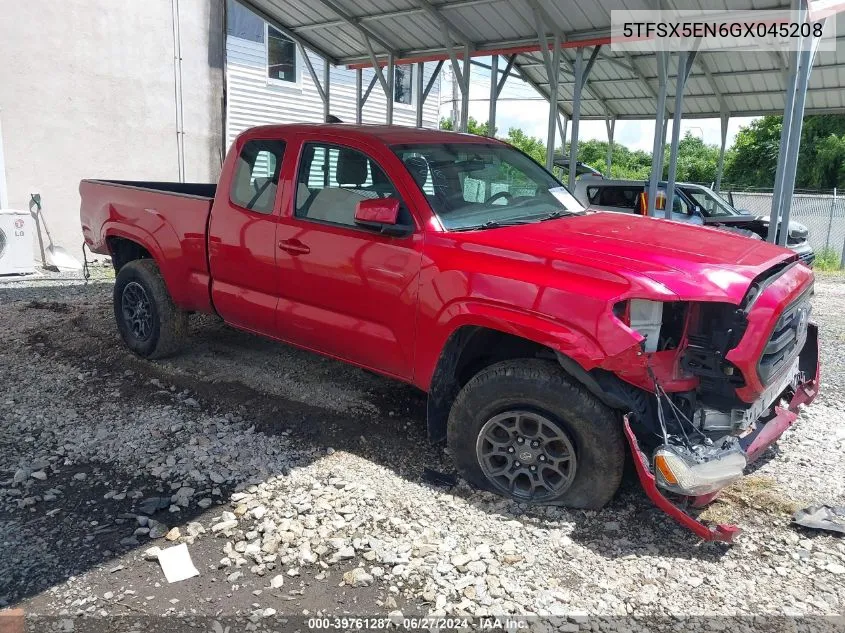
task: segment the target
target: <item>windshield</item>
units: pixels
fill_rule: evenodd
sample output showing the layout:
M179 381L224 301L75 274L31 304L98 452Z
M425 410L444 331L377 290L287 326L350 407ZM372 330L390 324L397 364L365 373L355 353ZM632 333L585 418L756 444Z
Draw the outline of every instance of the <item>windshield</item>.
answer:
M703 187L691 187L682 189L695 203L701 207L703 214L707 217L718 217L744 215L731 206L718 194L709 188Z
M583 208L562 184L530 158L509 146L481 142L475 143L397 145L392 148L405 165L427 199L432 209L447 230L463 230L488 228L553 219L565 215L582 212Z

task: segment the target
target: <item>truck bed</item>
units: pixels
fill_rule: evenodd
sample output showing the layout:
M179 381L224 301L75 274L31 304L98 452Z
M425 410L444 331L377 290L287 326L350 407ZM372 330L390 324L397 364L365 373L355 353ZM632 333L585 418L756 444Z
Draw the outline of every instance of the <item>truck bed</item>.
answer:
M175 182L141 181L113 180L98 179L87 181L111 185L127 187L151 191L158 193L213 199L216 193L217 183L187 183Z
M158 263L174 302L181 307L188 310L211 312L206 236L207 225L216 189L216 184L107 180L83 180L80 184L80 216L84 239L92 252L120 257L121 239L146 245L150 256Z

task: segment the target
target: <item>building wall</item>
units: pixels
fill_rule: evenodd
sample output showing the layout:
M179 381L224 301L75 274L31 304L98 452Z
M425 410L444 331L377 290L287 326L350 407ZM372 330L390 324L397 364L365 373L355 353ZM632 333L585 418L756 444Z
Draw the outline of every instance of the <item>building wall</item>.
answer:
M216 181L223 151L222 105L224 17L223 0L153 0L133 1L95 0L4 0L0 22L0 108L10 207L27 209L30 193L41 192L45 214L56 242L81 257L78 185L82 178L116 178L138 180L178 180L173 18L172 2L178 2L181 36L185 171L187 181Z
M300 59L297 84L286 85L268 79L265 37L260 35L261 41L234 36L227 35L227 146L241 132L252 126L277 123L318 122L323 121L323 105L316 87L306 67ZM331 67L330 72L330 112L345 122L355 122L355 71L342 67ZM386 123L386 101L384 92L377 81L364 107L362 117L363 123ZM437 127L439 122L440 81L437 77L423 108L423 127ZM415 105L395 103L393 124L415 126ZM323 80L324 63L316 54L308 53L318 79ZM371 69L364 69L362 81L362 92L366 90L375 72ZM424 87L435 69L436 63L426 63L424 71ZM247 11L229 2L230 24L232 11ZM297 48L298 57L302 52Z

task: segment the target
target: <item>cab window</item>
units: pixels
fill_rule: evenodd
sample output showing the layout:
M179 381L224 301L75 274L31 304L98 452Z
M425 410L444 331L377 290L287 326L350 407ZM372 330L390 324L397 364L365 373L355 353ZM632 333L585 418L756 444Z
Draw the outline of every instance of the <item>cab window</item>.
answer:
M330 223L356 227L354 216L358 201L367 199L392 197L400 198L396 188L379 165L365 154L352 148L310 142L304 146L298 174L295 207L295 216ZM405 206L401 204L399 222L403 224L411 224L410 214Z
M240 207L263 214L269 214L273 212L278 187L279 177L285 146L285 142L278 140L252 140L245 143L237 160L230 195L231 202Z

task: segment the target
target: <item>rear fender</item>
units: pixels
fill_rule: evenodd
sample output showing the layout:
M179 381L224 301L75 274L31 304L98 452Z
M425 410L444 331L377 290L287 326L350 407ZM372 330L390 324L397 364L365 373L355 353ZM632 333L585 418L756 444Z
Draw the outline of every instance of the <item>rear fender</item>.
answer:
M103 225L103 241L106 242L112 236L134 241L145 249L156 263L175 304L181 308L187 310L210 311L210 300L206 303L198 300L202 295L198 293L191 282L190 272L183 262L184 258L181 245L172 227L159 217L152 233L141 227L120 222L108 222Z

